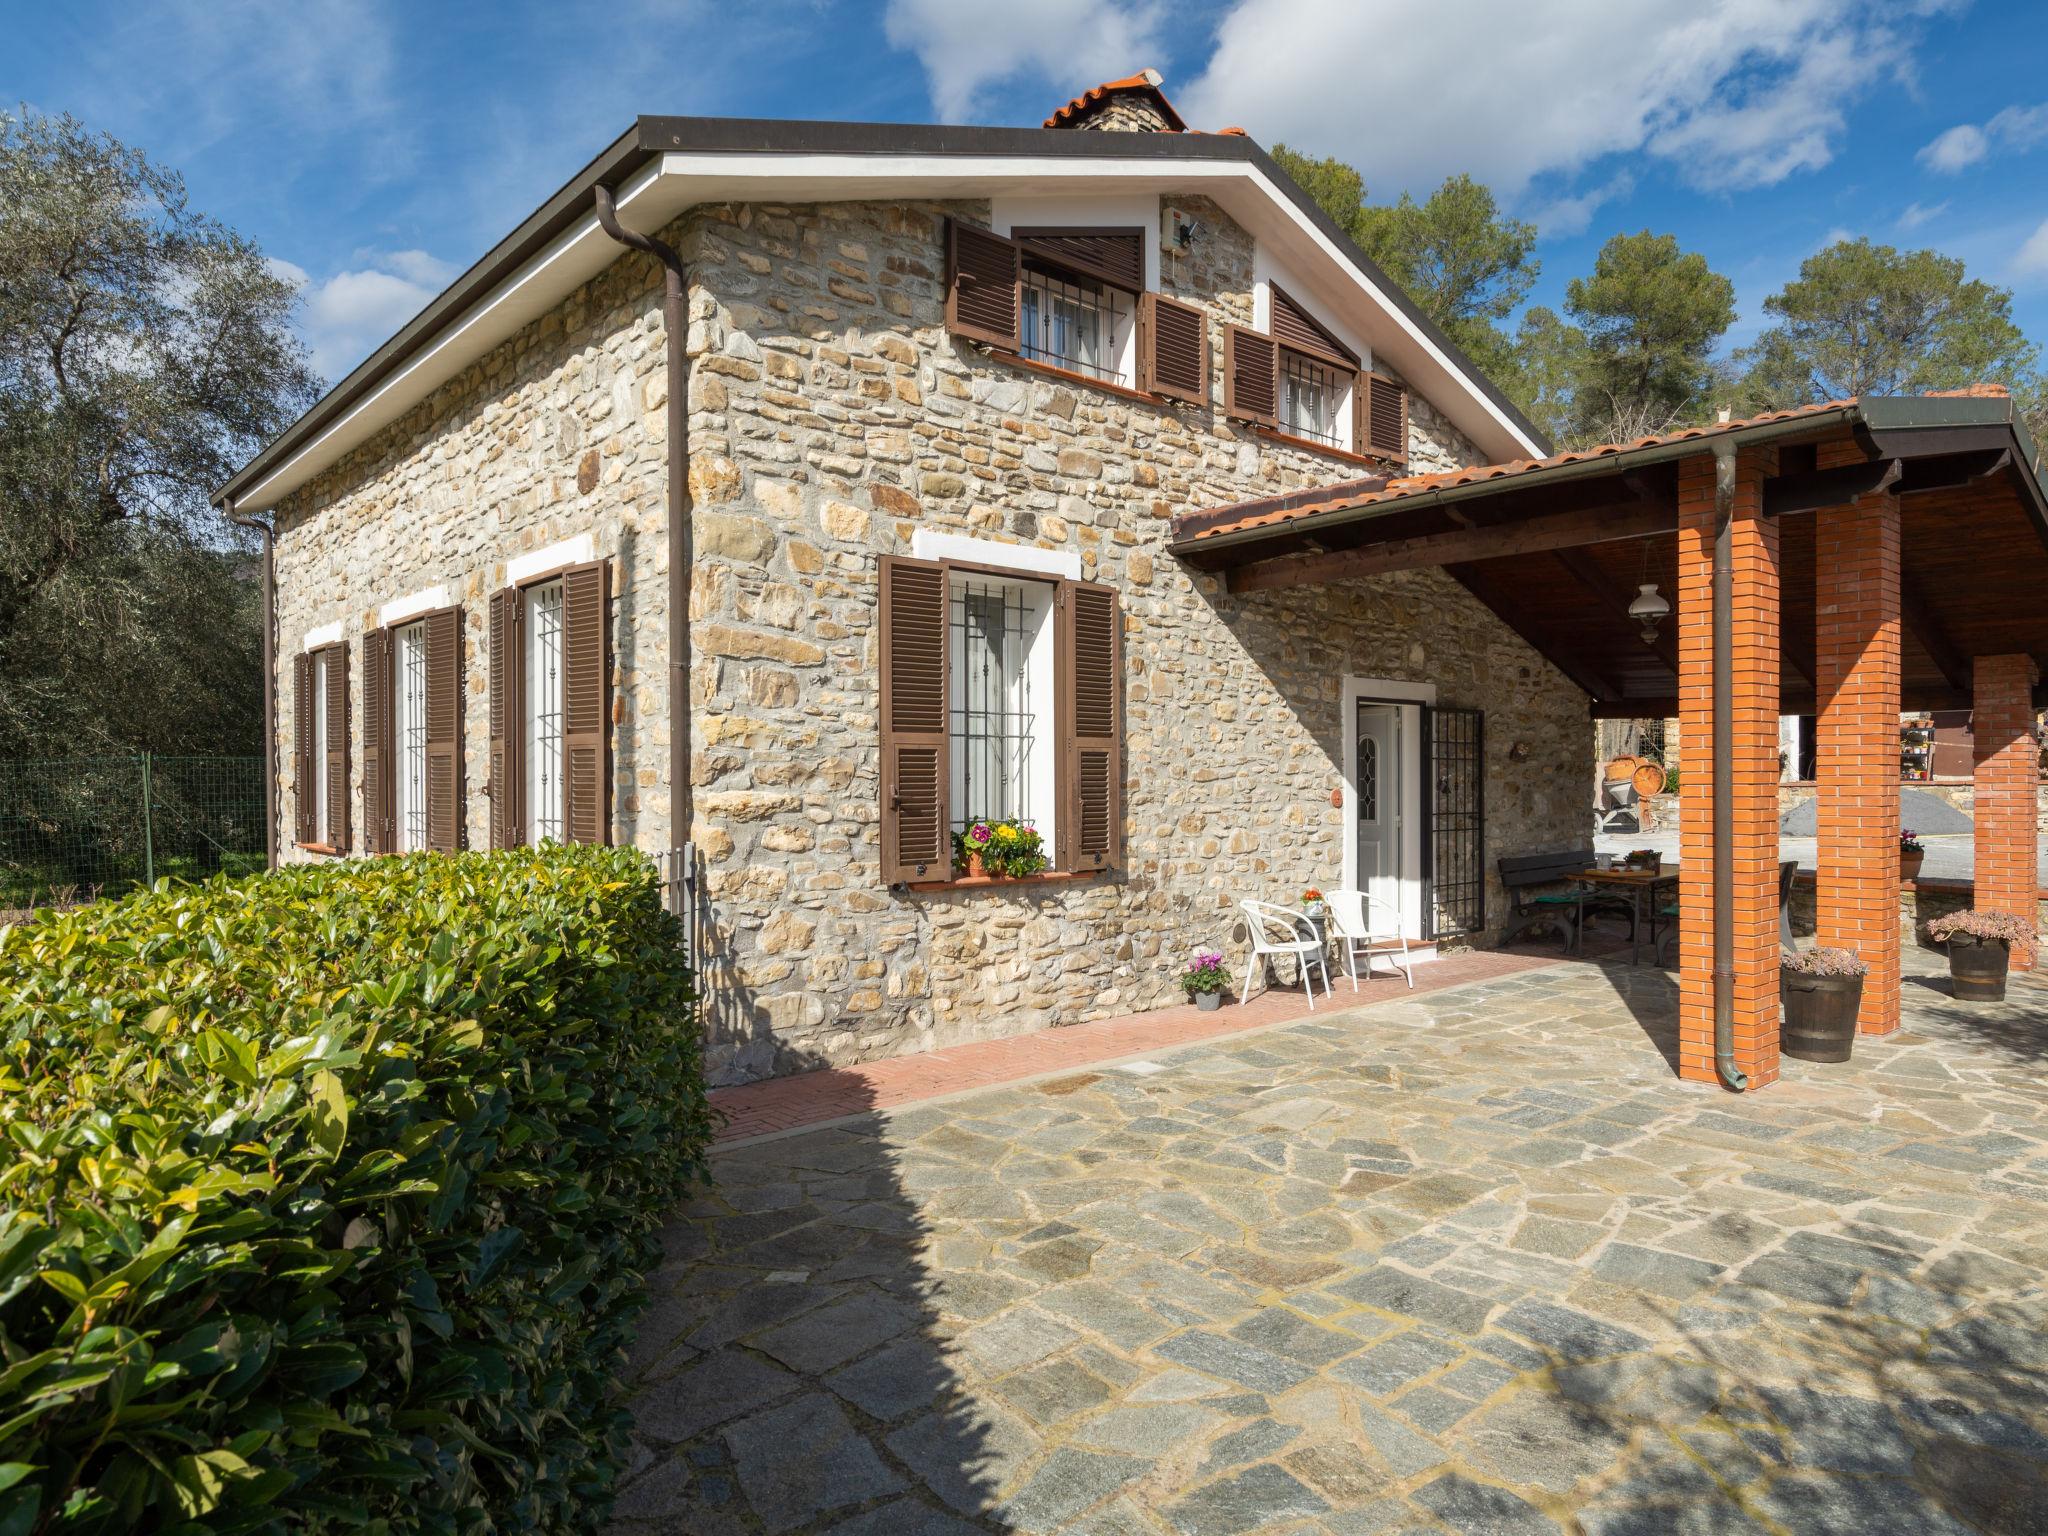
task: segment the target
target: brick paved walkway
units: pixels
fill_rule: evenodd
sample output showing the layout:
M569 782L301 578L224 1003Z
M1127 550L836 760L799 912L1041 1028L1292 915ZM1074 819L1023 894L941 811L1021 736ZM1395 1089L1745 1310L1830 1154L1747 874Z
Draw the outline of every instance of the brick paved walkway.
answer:
M821 1070L713 1091L712 1107L727 1117L717 1139L731 1143L972 1090L1063 1072L1310 1016L1300 989L1270 987L1244 1004L1229 1003L1208 1013L1187 1005L891 1058L847 1068ZM1396 1000L1478 980L1501 978L1559 962L1557 953L1475 952L1448 954L1414 967L1414 990L1383 970L1353 993L1349 978L1333 977L1337 1010ZM1318 995L1317 1012L1334 1011Z

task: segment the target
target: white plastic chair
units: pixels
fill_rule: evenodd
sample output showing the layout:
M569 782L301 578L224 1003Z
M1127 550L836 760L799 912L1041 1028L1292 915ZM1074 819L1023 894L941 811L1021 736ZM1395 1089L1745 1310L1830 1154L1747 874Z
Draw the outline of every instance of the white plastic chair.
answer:
M1357 956L1364 955L1366 979L1371 980L1373 956L1385 955L1412 990L1413 980L1408 944L1400 912L1390 904L1361 891L1340 889L1324 893L1333 933L1336 938L1355 992L1358 988Z
M1254 974L1263 969L1267 956L1293 956L1300 967L1302 983L1312 1012L1313 1008L1313 986L1310 974L1311 964L1322 972L1326 997L1334 996L1322 945L1311 922L1301 912L1260 901L1246 900L1239 903L1246 917L1252 950L1239 1000L1248 999Z

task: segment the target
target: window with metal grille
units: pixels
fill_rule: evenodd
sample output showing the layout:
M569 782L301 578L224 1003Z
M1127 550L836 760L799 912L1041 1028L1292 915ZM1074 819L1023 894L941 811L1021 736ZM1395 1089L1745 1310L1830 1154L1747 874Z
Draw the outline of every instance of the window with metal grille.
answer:
M562 676L563 646L563 586L559 580L530 588L525 592L526 682L527 715L525 728L528 822L528 839L534 843L563 839L564 723Z
M1341 449L1350 447L1343 408L1351 382L1350 377L1301 353L1282 348L1280 356L1281 378L1281 431Z
M417 852L428 847L426 774L427 770L427 651L425 622L415 622L395 631L392 638L393 684L393 743L396 759L393 770L395 828L399 852Z
M951 584L951 695L949 717L950 803L953 828L962 830L981 817L1029 822L1053 846L1054 764L1052 588L1047 584L956 573Z
M1023 265L1020 318L1020 351L1025 358L1111 382L1132 386L1135 377L1125 356L1135 308L1131 296L1110 286L1033 259Z
M330 804L329 731L330 670L334 663L332 651L324 649L314 655L312 700L313 720L313 814L314 842L331 846Z

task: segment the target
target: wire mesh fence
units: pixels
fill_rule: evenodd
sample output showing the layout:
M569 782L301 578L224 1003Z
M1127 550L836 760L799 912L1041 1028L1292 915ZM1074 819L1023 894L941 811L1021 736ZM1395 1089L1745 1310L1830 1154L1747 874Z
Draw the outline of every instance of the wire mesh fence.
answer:
M120 894L164 875L193 880L221 872L249 873L265 867L263 770L261 757L170 757L142 754L133 756L0 761L0 911L69 904Z

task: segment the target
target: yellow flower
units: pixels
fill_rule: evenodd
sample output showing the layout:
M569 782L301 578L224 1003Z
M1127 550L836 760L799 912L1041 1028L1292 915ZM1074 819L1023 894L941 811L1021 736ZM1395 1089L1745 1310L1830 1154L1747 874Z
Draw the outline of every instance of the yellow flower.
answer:
M1016 827L1008 823L1001 823L995 830L996 839L1006 842L1012 842L1016 840L1018 835Z

